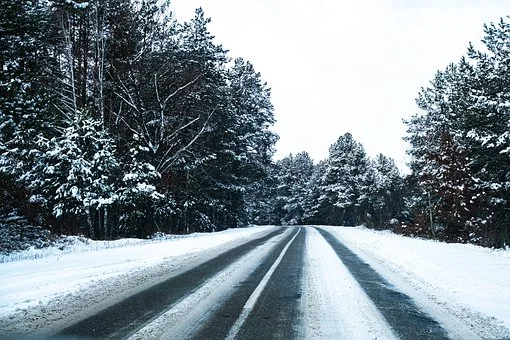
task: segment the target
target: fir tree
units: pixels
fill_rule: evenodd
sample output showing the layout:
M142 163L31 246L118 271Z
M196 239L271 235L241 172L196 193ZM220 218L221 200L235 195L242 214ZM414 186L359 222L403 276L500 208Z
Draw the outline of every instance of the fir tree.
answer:
M403 179L393 159L380 154L372 161L373 175L373 185L369 188L369 192L371 221L374 227L379 228L386 228L391 226L395 227L399 223L406 218L405 213L405 207L403 193Z
M363 146L353 139L351 134L347 133L339 138L330 148L329 156L325 164L324 171L319 182L319 189L320 195L317 200L316 206L313 218L326 224L339 225L356 225L365 222L367 210L367 200L366 189L370 184L368 161Z

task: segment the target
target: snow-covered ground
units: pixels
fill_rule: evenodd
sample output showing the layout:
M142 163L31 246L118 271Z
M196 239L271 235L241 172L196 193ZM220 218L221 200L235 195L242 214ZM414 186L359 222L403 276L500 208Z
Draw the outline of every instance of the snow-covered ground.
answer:
M123 240L112 242L78 242L62 250L57 248L19 253L13 258L2 258L0 265L0 334L30 334L44 328L43 333L58 329L78 317L82 317L187 269L237 245L270 232L276 227L254 227L209 234L197 234L158 240ZM334 235L398 289L412 298L444 326L453 338L464 339L485 338L489 339L510 338L510 251L494 250L469 245L451 244L402 237L388 232L378 232L363 228L322 227ZM302 309L303 334L305 338L374 339L394 339L395 335L380 313L325 240L315 228L307 227L301 232L306 232ZM133 335L134 339L169 337L170 331L174 334L187 334L186 325L197 324L229 295L236 283L242 281L254 270L276 243L294 230L290 227L285 233L250 252L226 268L171 309ZM187 320L181 330L177 321ZM175 325L176 329L169 330L167 325Z
M13 256L19 258L28 258L39 257L37 259L21 260L0 264L0 316L18 309L24 309L34 305L43 303L56 296L72 293L96 281L116 276L140 269L155 266L172 257L181 257L226 244L235 241L240 241L268 229L258 227L234 230L230 230L209 234L195 234L173 238L161 241L145 240L95 241L89 241L87 245L79 243L69 247L63 251L53 248L27 251Z
M467 338L462 335L467 333L466 327L483 338L494 339L510 338L510 250L495 250L467 244L449 244L428 240L408 238L385 231L376 231L360 227L354 228L325 227L360 257L400 290L410 296L433 316L448 324L450 330L456 328L458 337Z

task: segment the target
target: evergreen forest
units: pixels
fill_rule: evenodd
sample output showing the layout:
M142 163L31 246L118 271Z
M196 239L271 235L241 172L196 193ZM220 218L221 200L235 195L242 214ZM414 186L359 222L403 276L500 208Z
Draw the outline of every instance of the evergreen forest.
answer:
M273 161L274 146L279 137L270 129L275 121L270 89L248 60L230 56L229 51L215 40L208 28L210 20L200 8L188 22L178 22L169 9L169 1L151 0L55 0L49 1L3 0L0 12L0 252L7 252L58 235L82 235L95 239L114 239L124 237L149 237L157 233L181 234L214 231L256 224L292 225L297 224L358 225L451 242L472 243L489 247L504 247L510 245L510 20L485 25L481 50L471 44L460 60L439 71L417 95L417 113L406 121L410 173L401 173L394 160L383 155L369 158L362 145L347 132L331 145L327 159L315 163L306 151Z

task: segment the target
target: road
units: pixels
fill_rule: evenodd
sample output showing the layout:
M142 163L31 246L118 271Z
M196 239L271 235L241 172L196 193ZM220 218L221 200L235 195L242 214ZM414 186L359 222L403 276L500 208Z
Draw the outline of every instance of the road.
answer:
M449 339L449 334L438 321L424 311L409 297L394 287L383 277L362 260L331 233L319 227L291 227L279 229L222 253L199 265L125 299L52 334L56 338L78 337L83 338L180 339L257 339L360 338L385 339ZM318 258L314 261L314 255L321 251L330 252L327 266ZM332 278L343 284L334 283Z

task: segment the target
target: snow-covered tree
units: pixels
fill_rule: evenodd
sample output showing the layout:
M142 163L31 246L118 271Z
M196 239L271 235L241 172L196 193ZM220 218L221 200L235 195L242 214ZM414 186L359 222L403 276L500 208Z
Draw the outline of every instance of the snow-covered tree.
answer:
M76 116L74 121L68 127L63 130L61 135L48 140L42 137L38 140L36 147L31 151L34 160L32 168L20 178L33 192L32 200L42 203L50 208L55 218L60 219L65 223L76 218L76 227L81 227L82 231L92 237L99 238L103 237L107 234L108 208L116 201L115 186L119 165L114 155L112 138L101 130L100 123L83 114Z
M320 194L310 215L313 222L336 225L354 225L363 223L366 221L368 209L368 202L367 189L370 185L371 176L369 174L369 161L361 144L355 141L350 133L346 133L337 140L330 148L329 157L324 165L324 169L318 184L318 190Z
M160 232L166 230L160 227L162 221L165 221L173 211L173 199L162 193L158 192L156 185L160 180L161 176L159 172L149 163L143 161L143 154L148 151L142 148L130 150L131 162L127 165L116 193L120 212L119 234L140 237L144 237L154 233L155 229Z
M48 41L48 22L47 9L43 1L15 1L5 0L0 7L0 163L0 199L2 203L0 210L0 220L5 216L17 215L21 219L28 218L29 222L40 224L39 213L28 201L29 192L19 181L20 176L30 167L29 152L36 138L41 134L49 135L52 131L50 122L51 116L49 112L49 94L45 71L48 58L48 52L45 48Z
M276 179L278 183L276 189L276 195L273 208L275 216L278 216L279 223L284 224L303 224L305 215L308 209L306 204L307 190L314 168L313 162L307 152L302 152L293 156L292 154L277 162L276 165L278 173Z
M185 233L197 230L215 230L242 225L247 222L247 197L267 179L276 135L268 130L274 121L269 89L250 63L239 58L232 63L225 49L215 41L208 29L210 20L200 8L189 22L179 23L173 17L167 1L154 0L140 1L120 0L98 1L9 1L0 7L0 67L0 180L8 190L1 190L2 197L18 200L17 209L26 210L57 232L85 233L96 238L109 238L127 235L146 236L156 231ZM14 190L19 191L16 195L7 194Z
M368 194L370 202L370 221L375 228L386 228L401 222L406 216L403 191L403 179L394 160L379 153L371 163L373 179L370 183L374 183L368 189Z
M485 27L484 52L478 51L471 45L468 50L468 56L461 59L459 63L450 65L445 71L439 72L428 88L422 89L417 101L419 108L423 111L408 120L408 140L411 145L410 154L412 158L411 167L418 189L414 198L415 224L428 225L429 232L453 241L473 242L500 246L509 243L508 221L509 183L510 173L508 153L510 149L508 109L510 79L508 73L510 26L504 19L497 25L492 24Z

